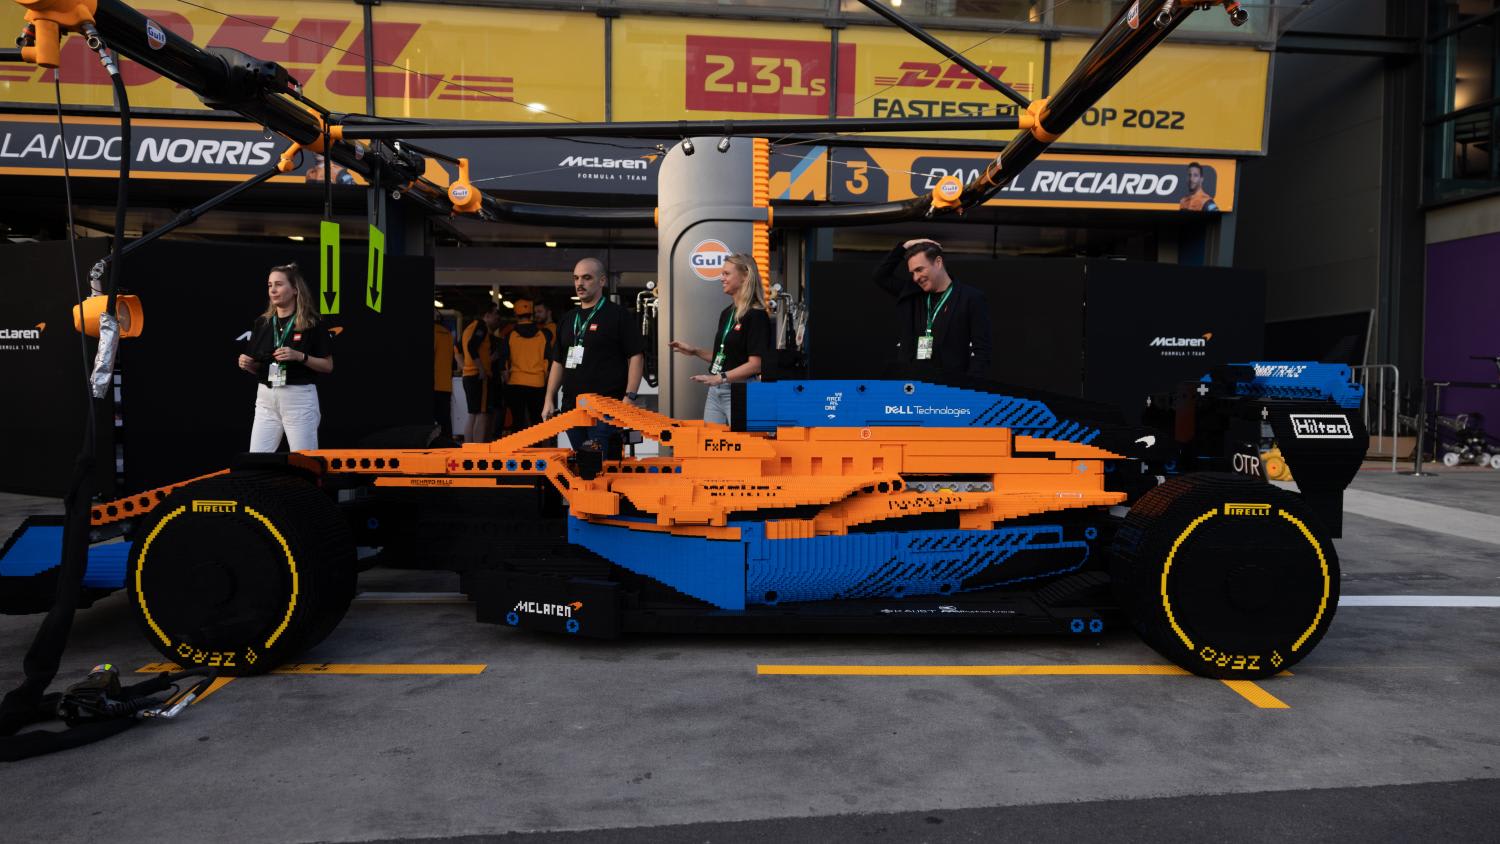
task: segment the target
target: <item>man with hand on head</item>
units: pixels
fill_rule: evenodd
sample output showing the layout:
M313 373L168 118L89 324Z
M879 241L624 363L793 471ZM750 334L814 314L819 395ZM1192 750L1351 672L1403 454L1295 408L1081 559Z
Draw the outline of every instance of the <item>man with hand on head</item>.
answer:
M894 247L875 271L873 281L880 288L895 298L898 311L898 368L919 374L949 376L986 376L989 372L992 350L990 316L986 298L980 289L954 281L948 274L941 247L936 241L924 238L906 241Z
M580 304L560 317L555 341L549 356L551 362L542 411L543 419L551 416L558 410L557 395L560 387L564 393L560 410L574 409L578 395L593 393L634 403L644 369L644 344L638 321L626 309L604 297L606 270L598 258L585 258L577 263L573 272L574 288ZM569 437L574 449L580 449L590 439L606 443L606 459L618 459L621 450L613 426L599 425L570 429Z

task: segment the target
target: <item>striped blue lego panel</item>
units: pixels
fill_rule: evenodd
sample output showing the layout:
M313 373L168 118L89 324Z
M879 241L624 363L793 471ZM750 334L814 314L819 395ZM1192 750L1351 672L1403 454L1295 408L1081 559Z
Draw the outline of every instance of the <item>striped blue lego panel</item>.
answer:
M665 533L594 524L568 516L568 537L570 542L590 550L628 570L652 578L685 594L723 609L738 610L745 608L745 546L743 542L672 535Z
M1331 400L1343 409L1356 409L1361 406L1364 396L1364 386L1353 380L1351 369L1348 365L1299 361L1293 362L1274 362L1256 361L1231 365L1253 367L1256 376L1251 380L1235 382L1234 389L1236 395L1252 397L1278 399ZM1211 380L1211 375L1205 375L1201 380L1206 383Z
M60 525L41 525L31 524L23 527L0 559L0 577L30 577L57 567L60 563L64 528ZM83 583L84 587L116 589L123 587L131 545L123 542L92 546L88 552L88 562Z
M1041 401L913 381L810 380L806 381L756 382L747 383L746 428L751 431L773 431L779 427L857 427L906 426L959 428L966 427L1008 428L1018 434L1087 443L1098 437L1099 429L1059 418Z
M1055 569L986 579L985 588L1061 574L1080 568L1090 556L1086 541L1067 541L1060 525L1021 526L985 531L961 530L933 530L858 534L766 541L761 524L742 526L747 545L747 603L758 604L866 598L891 598L953 594L966 591L962 584L992 567L1004 565L1024 552L1063 550L1066 556Z

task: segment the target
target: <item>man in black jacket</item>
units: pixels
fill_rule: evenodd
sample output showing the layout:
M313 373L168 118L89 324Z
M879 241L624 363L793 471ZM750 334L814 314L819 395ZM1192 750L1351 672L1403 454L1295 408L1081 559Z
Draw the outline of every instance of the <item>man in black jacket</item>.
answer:
M873 281L883 290L895 297L898 310L898 368L920 374L951 376L988 376L991 360L991 331L989 310L984 294L976 288L956 282L948 275L940 245L931 239L914 239L894 247L876 270Z

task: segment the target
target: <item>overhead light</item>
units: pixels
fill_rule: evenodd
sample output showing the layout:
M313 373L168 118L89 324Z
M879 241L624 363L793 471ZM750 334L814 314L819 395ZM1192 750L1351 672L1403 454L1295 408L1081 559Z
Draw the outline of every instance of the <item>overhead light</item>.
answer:
M509 309L513 309L516 305L512 302L507 300L502 302L503 306Z
M300 235L291 235L287 237L290 241L301 242L305 240L305 237Z
M892 0L892 6L898 8L902 5L902 0Z
M543 104L538 102L533 102L526 105L527 110L534 112L545 112L547 107Z
M433 302L434 308L443 308L445 307L444 303L440 300L434 298Z
M544 245L549 248L556 248L558 244L556 241L549 241L544 241Z

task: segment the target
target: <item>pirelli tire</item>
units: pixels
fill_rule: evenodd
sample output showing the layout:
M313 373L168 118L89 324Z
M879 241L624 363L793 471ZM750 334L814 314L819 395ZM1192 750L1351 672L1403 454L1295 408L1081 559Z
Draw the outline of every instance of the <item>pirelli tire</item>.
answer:
M175 491L156 508L138 533L128 562L126 585L133 609L147 638L166 658L182 666L212 666L229 675L258 674L295 659L326 637L342 619L354 594L357 568L352 532L333 501L305 479L281 473L251 471L204 479Z
M1204 473L1175 477L1147 493L1131 509L1115 537L1111 551L1111 574L1118 601L1140 636L1167 659L1196 674L1219 679L1252 679L1274 675L1306 658L1327 631L1339 602L1339 563L1331 539L1298 496L1263 482L1231 474Z

